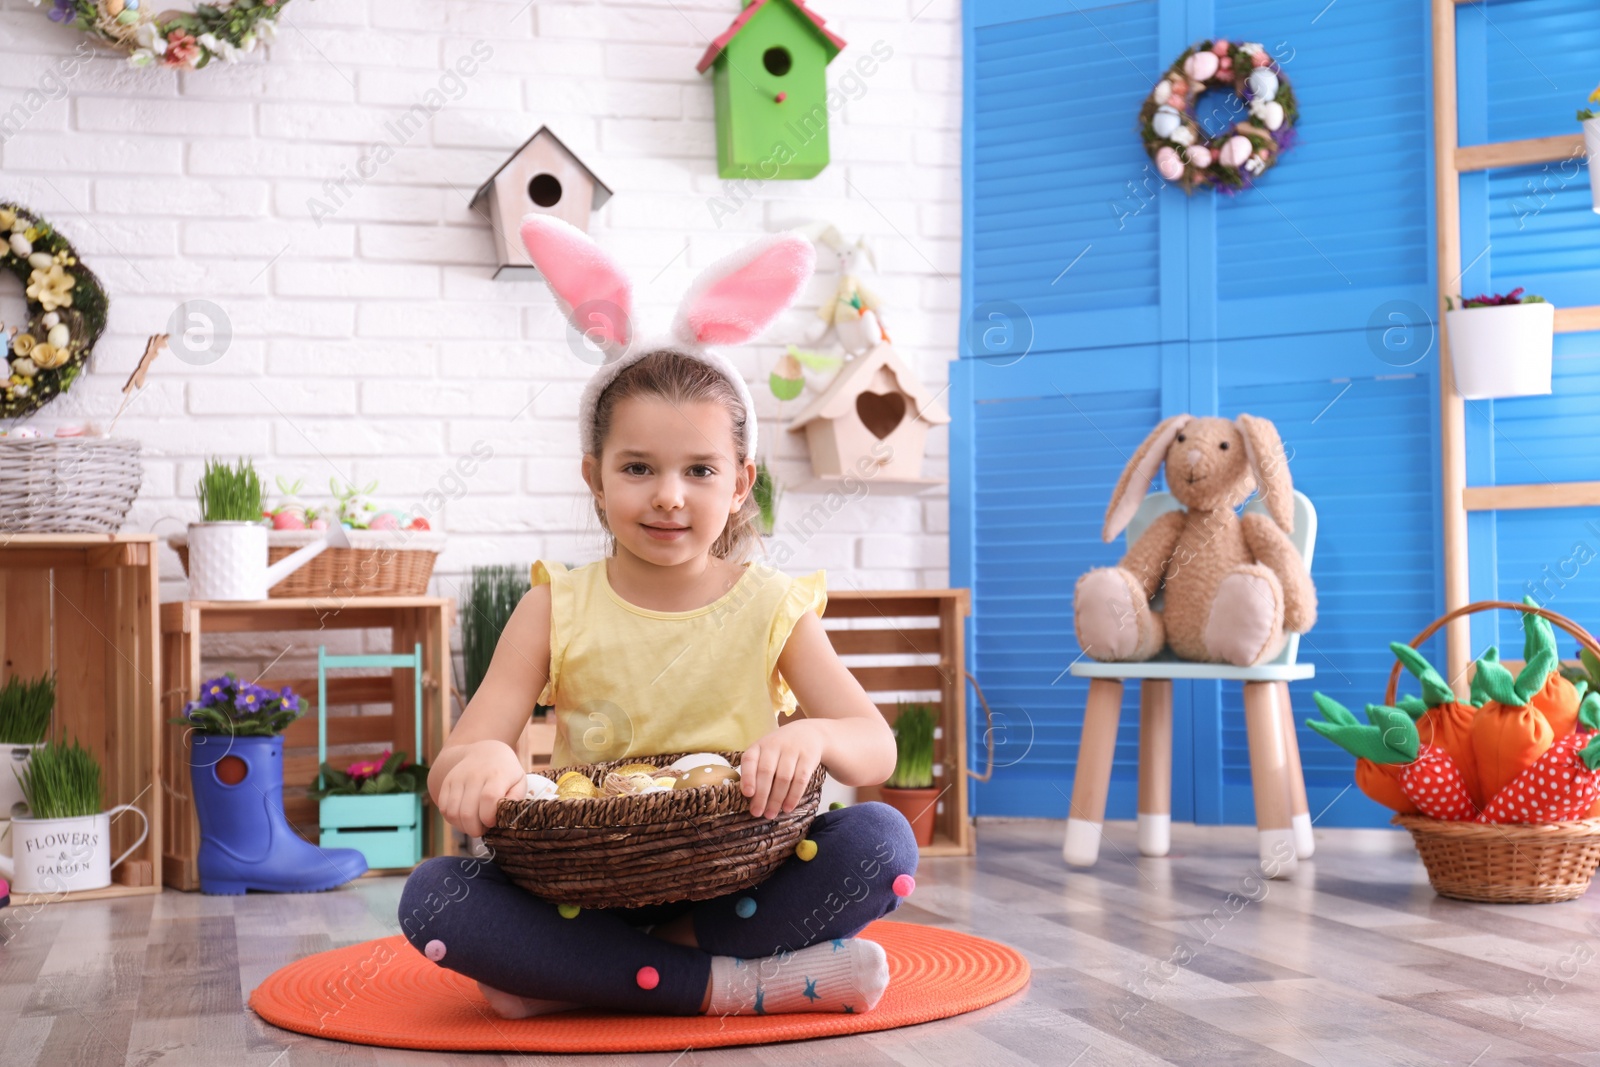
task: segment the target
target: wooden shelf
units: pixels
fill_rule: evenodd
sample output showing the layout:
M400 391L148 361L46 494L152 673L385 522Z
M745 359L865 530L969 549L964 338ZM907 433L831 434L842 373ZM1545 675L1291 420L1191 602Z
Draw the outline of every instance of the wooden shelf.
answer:
M178 715L186 701L197 698L202 680L201 641L203 634L309 631L308 643L315 645L319 633L334 629L389 629L394 652L407 653L420 641L424 655L423 708L413 708L413 687L408 677L333 676L328 679L329 708L368 704L391 704L389 715L329 715L329 746L371 744L373 756L383 747L409 751L414 745L414 715L423 716L424 762L432 763L450 731L451 673L450 633L456 605L451 598L419 596L276 598L250 602L175 601L159 605L169 715ZM166 757L162 772L168 794L166 848L162 856L165 883L179 889L197 890L198 824L190 792L188 747L182 726L169 723L162 734ZM284 814L314 844L319 836L319 803L304 792L318 774L315 676L308 678L276 677L257 681L273 688L290 684L304 701L305 713L284 732ZM424 857L455 854L455 836L431 802L424 800Z
M783 487L783 492L798 495L820 495L838 491L850 495L858 494L864 486L868 495L914 495L948 484L947 480L934 478L909 480L895 480L879 477L868 477L820 476Z
M131 886L114 884L105 888L62 893L23 893L12 891L10 909L52 903L68 903L93 900L115 899L158 894L163 891L161 885Z
M823 619L829 640L842 661L891 722L897 710L895 694L933 692L938 696L914 700L931 706L937 715L938 735L934 742L935 783L941 790L932 843L918 850L921 856L967 856L976 853L976 839L969 807L964 621L970 612L969 590L960 588L858 591L830 591ZM930 662L883 666L863 661L887 655L920 655ZM878 787L857 787L857 803L880 799ZM870 628L829 625L846 619L874 622Z
M18 534L0 540L0 677L56 674L56 698L49 738L56 741L79 740L101 764L106 808L125 803L136 805L148 819L148 836L112 873L112 886L66 893L12 893L12 905L144 895L160 892L164 797L160 782L160 695L157 557L154 534ZM113 859L134 845L143 823L131 814L111 820L110 854Z

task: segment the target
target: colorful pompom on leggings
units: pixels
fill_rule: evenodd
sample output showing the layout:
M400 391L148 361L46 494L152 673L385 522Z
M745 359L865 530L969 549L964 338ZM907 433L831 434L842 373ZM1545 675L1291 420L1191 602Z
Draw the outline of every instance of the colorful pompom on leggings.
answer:
M806 835L816 849L802 848L761 884L717 898L636 908L580 909L572 916L516 886L490 859L434 856L412 870L403 889L398 915L401 929L413 947L434 962L496 989L533 999L571 1002L626 1012L671 1015L699 1015L714 954L751 959L797 950L826 940L848 938L897 907L913 883L919 854L909 825L899 811L875 800L819 813ZM645 928L668 921L691 911L698 949L653 937Z

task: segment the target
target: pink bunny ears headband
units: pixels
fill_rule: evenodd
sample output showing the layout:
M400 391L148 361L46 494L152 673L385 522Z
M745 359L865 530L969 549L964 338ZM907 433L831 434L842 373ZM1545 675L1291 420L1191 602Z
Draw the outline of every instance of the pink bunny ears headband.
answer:
M682 298L668 335L641 339L634 328L631 282L622 268L583 231L551 215L529 214L522 219L520 233L530 256L571 325L603 350L604 361L585 386L579 406L580 447L588 454L599 454L593 421L602 391L627 367L655 351L670 349L705 363L725 376L737 392L746 411L749 456L756 454L757 422L753 400L745 381L728 360L708 346L742 344L757 338L793 302L813 271L816 251L808 239L790 232L762 238L706 267Z

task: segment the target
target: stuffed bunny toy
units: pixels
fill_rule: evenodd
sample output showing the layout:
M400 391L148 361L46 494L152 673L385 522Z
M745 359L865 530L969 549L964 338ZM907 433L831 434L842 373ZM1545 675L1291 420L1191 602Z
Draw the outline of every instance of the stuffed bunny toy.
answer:
M553 216L531 213L521 220L520 234L532 260L573 328L602 350L603 362L590 378L580 398L578 416L580 446L587 455L600 455L600 444L595 435L594 418L602 391L627 367L656 351L671 350L705 363L729 380L746 410L747 455L738 457L740 462L755 456L758 440L756 411L747 383L728 359L710 346L743 344L761 335L796 298L814 271L815 251L810 241L796 233L780 233L763 237L707 266L691 285L679 304L670 332L646 337L636 329L631 282L625 270L583 231Z
M882 302L860 279L863 261L876 270L875 257L864 236L851 245L832 224L821 224L806 231L813 239L825 245L837 255L838 279L835 291L817 310L817 315L826 324L822 333L811 344L821 344L831 326L841 347L852 356L864 354L888 338L879 318Z
M1115 567L1091 569L1076 582L1073 623L1080 644L1089 657L1104 661L1142 661L1154 657L1167 644L1180 659L1248 666L1267 662L1283 648L1286 632L1305 633L1315 623L1316 594L1308 571L1288 536L1293 530L1293 489L1280 436L1272 422L1242 413L1236 420L1178 414L1161 422L1133 455L1115 488L1104 520L1103 539L1109 543L1128 525L1163 463L1170 493L1185 507L1159 515ZM1260 490L1268 515L1235 513L1255 488ZM1153 611L1149 600L1164 587L1164 611Z

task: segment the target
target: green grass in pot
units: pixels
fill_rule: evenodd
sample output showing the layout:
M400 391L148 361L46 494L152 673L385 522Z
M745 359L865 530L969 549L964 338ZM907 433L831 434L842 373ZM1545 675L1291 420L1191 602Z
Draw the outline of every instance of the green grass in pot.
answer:
M196 490L201 509L202 522L240 521L257 522L262 519L264 507L264 490L259 476L250 461L241 458L236 466L224 464L208 457L203 476L197 484Z
M53 675L44 675L32 681L13 675L0 690L0 745L31 745L43 742L48 731L55 698L55 683Z
M58 819L95 815L104 811L101 769L97 759L74 738L69 745L52 742L35 751L20 779L31 819Z
M525 565L480 565L472 568L461 610L461 622L467 699L471 699L486 674L504 628L517 605L531 587L530 567Z
M898 755L894 772L884 784L888 787L905 789L928 788L933 785L932 767L934 750L935 712L925 704L902 704L893 727Z
M769 534L773 532L775 521L775 511L780 491L770 470L763 460L758 466L757 476L752 489L760 514L761 528L763 533Z

